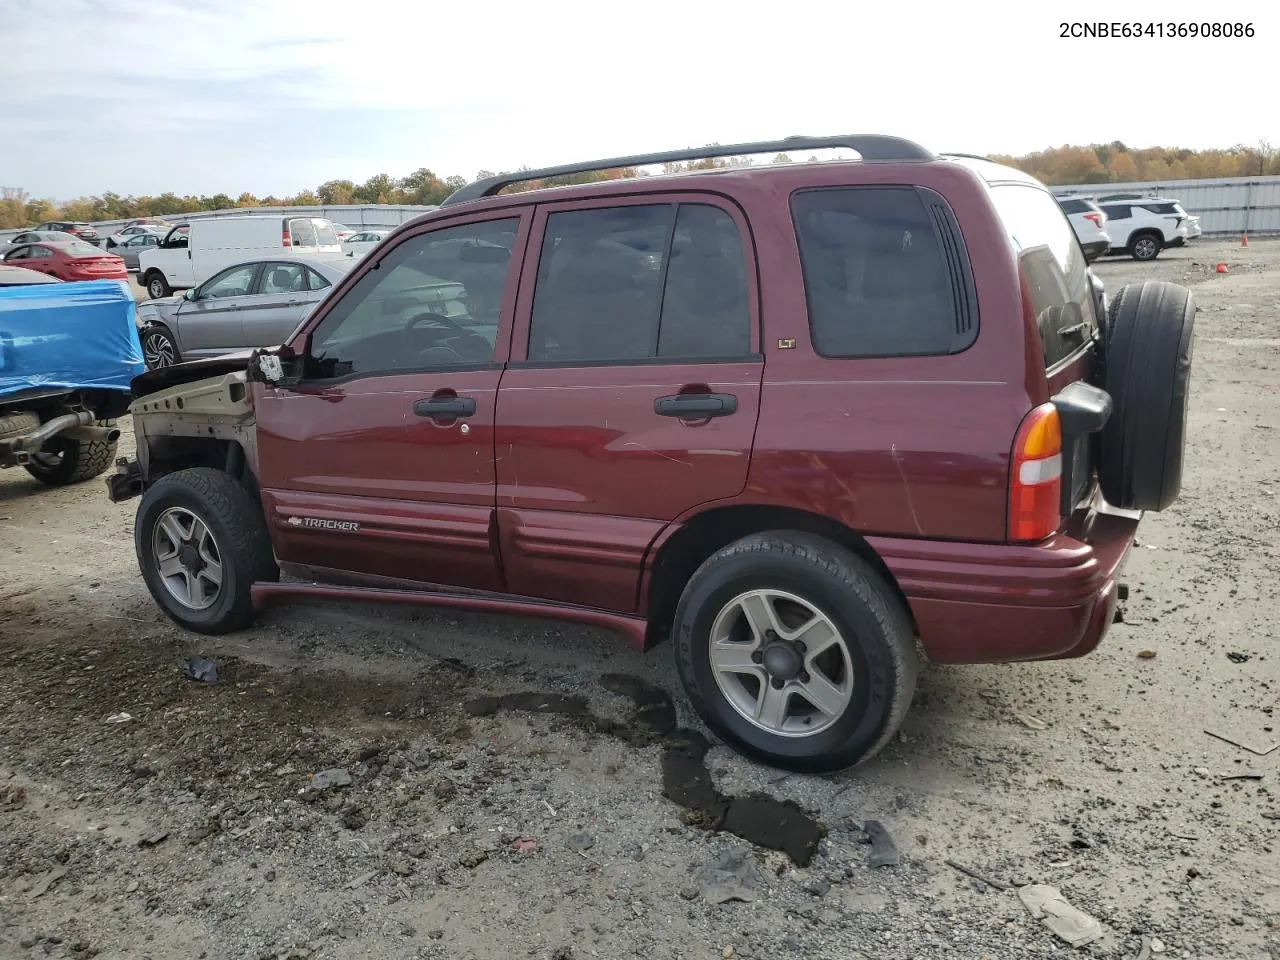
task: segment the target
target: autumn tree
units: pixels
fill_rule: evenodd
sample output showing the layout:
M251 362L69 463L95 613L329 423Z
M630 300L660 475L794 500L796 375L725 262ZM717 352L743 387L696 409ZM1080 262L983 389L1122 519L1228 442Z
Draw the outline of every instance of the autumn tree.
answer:
M226 193L198 196L166 192L156 196L123 196L113 192L73 199L59 205L48 199L33 198L19 187L0 188L0 229L11 229L61 219L93 222L263 206L309 206L359 203L438 204L470 181L459 175L442 177L425 165L400 178L380 172L358 186L354 181L335 179L286 197L271 196L260 199L247 190L234 199ZM1199 151L1172 147L1133 148L1121 141L1082 145L1064 145L1017 156L990 155L988 159L1018 167L1050 185L1120 183L1168 180L1280 175L1280 151L1264 139L1255 144ZM647 169L616 169L521 181L506 188L511 193L539 188L598 182L651 175ZM787 153L779 153L769 158L726 156L662 165L662 173L673 174L694 170L733 169L763 163L783 164L797 161ZM492 170L479 170L476 180L495 176ZM810 155L807 162L818 162L818 155ZM530 174L528 166L514 172Z

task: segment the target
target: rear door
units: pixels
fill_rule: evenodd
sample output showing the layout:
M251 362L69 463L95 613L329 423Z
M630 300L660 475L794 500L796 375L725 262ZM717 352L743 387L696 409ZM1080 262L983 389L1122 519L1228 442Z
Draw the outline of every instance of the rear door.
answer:
M500 212L431 222L403 235L376 260L361 265L354 280L306 324L307 367L303 381L291 389L255 389L261 488L280 562L323 576L383 583L437 584L486 590L502 589L501 569L495 549L494 403L509 347L517 277L531 213Z
M245 346L242 315L251 302L260 264L251 263L230 267L215 275L195 289L193 299L185 299L179 303L177 333L181 354L189 358L222 354L238 350Z
M59 276L56 260L51 250L41 245L33 244L12 249L5 256L5 261L33 270L53 276Z
M522 282L512 357L499 393L496 429L497 501L503 561L510 592L628 612L635 610L643 558L659 531L694 508L738 495L745 486L757 417L763 364L759 346L754 249L740 210L720 196L684 193L540 206Z

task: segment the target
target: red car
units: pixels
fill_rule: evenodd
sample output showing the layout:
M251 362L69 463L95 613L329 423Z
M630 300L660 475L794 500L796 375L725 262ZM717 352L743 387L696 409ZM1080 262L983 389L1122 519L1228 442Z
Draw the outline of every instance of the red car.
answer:
M128 280L129 276L124 260L119 256L105 253L97 247L79 240L69 240L65 242L44 242L27 244L13 248L4 255L4 263L37 271L64 281L74 281L108 279Z
M1117 290L1109 309L1068 219L1046 186L1015 169L884 136L847 136L704 148L505 175L465 186L436 210L399 227L334 287L279 348L157 368L133 380L137 458L109 480L113 500L142 494L134 530L140 570L155 600L176 623L209 634L244 628L262 607L285 598L378 601L558 618L612 628L644 648L668 640L691 702L710 729L739 750L782 767L831 771L866 760L891 739L912 700L919 664L1062 659L1090 654L1111 624L1142 511L1166 509L1180 492L1195 303L1186 287L1148 280ZM742 167L505 193L516 181L689 160L838 148L857 150L862 160ZM203 323L236 325L213 300Z

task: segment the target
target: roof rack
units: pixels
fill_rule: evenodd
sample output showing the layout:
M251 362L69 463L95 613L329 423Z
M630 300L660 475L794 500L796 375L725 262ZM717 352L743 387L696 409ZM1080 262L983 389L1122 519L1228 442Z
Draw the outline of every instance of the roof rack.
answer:
M970 153L956 152L947 151L939 154L939 156L946 157L964 158L984 161L988 162L992 162L989 157Z
M845 135L828 137L793 136L782 140L722 145L612 158L498 175L474 182L459 189L443 201L442 207L494 196L506 187L519 182L607 170L741 155L802 150L845 148L855 150L864 161L926 161L935 159L934 154L914 142L901 138L879 135Z

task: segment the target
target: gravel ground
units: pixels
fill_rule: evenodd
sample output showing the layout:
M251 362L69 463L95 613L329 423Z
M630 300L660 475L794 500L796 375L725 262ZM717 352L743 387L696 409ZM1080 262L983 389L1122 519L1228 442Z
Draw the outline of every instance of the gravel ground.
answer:
M830 778L779 775L713 744L702 762L696 736L671 730L689 717L666 646L642 658L608 635L545 623L347 606L277 608L253 631L212 641L181 632L158 614L138 577L131 538L135 503L111 505L98 481L68 490L43 490L19 470L0 477L0 957L205 958L728 958L1025 958L1169 956L1218 960L1280 958L1280 802L1275 793L1280 752L1253 754L1280 743L1273 712L1280 696L1274 627L1280 473L1280 242L1204 243L1145 264L1109 259L1096 267L1110 288L1147 276L1191 284L1200 300L1186 477L1180 503L1145 522L1130 567L1126 615L1095 654L1078 662L927 669L902 736L865 769ZM1073 950L1022 905L1015 884L1048 884L1104 925L1101 939ZM695 782L739 814L738 836L675 788ZM180 665L196 654L218 664L217 684L185 679ZM885 830L898 856L882 857Z

